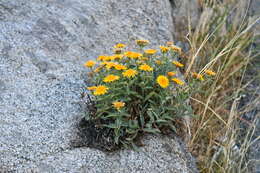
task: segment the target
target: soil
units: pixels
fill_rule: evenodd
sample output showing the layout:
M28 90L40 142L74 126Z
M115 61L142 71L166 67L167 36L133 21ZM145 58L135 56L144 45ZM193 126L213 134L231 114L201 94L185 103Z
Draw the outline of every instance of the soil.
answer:
M82 147L86 146L91 148L95 148L99 149L103 151L113 151L119 149L120 147L113 142L113 132L111 129L107 128L105 128L97 127L98 122L93 121L91 120L87 120L84 118L82 118L77 126L78 132L78 134L77 134L80 139L72 146L77 147Z

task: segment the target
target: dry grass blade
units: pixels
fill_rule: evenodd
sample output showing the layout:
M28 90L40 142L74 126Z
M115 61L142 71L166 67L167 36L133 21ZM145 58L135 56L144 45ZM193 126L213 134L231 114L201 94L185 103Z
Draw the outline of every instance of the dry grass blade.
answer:
M260 138L253 139L255 121L249 122L241 118L241 114L249 111L249 107L242 110L238 110L238 105L240 97L240 93L249 85L249 82L242 86L246 67L257 54L252 55L250 46L255 35L250 30L260 19L259 17L253 21L249 22L247 14L249 6L249 2L241 0L229 0L223 1L211 0L201 1L202 13L201 18L194 32L189 25L189 33L186 38L191 48L189 52L188 65L184 76L189 80L189 75L192 71L204 75L204 70L211 69L218 72L211 85L204 85L202 94L197 94L191 97L191 101L194 111L199 117L193 120L190 130L191 136L189 143L189 147L193 154L197 156L201 172L209 173L210 172L226 172L230 173L241 172L247 172L248 170L245 156L251 144ZM238 139L239 130L238 123L241 120L246 121L250 126L243 142L239 148L235 145ZM251 102L254 106L259 101L255 100Z

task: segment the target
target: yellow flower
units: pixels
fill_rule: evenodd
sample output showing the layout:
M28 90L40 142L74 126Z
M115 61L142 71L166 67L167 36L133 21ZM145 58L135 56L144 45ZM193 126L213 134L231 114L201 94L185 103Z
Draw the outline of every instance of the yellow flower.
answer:
M167 53L170 49L167 47L163 46L159 46L161 50L162 53Z
M195 72L193 72L192 75L193 77L202 81L204 80L203 76L202 75Z
M126 70L127 68L125 65L117 64L113 67L117 70Z
M205 70L205 73L211 76L215 76L216 74L214 71L210 70Z
M154 49L148 49L144 51L147 55L152 55L156 53L158 51Z
M169 81L167 77L162 75L161 75L157 77L157 83L163 88L167 88L169 85Z
M163 64L162 63L160 60L156 60L155 63L159 65Z
M171 47L172 50L177 52L180 53L182 52L181 48L177 46L173 45Z
M140 66L139 65L139 69L145 71L153 71L153 68L146 64L144 64Z
M115 102L113 102L113 106L118 110L126 105L125 104L124 102L120 102L119 100L119 102L117 101Z
M130 78L136 76L138 72L135 70L133 69L129 69L125 71L121 74L125 77L126 77Z
M107 56L105 55L101 55L96 59L100 61L105 61L107 58Z
M87 87L88 90L93 91L91 90L96 90L97 87L95 86L91 86L93 87Z
M138 45L142 47L143 47L149 44L149 41L147 40L136 40L137 45Z
M116 55L111 55L110 57L109 55L109 60L112 61L116 59L117 58Z
M173 61L172 63L178 67L182 67L185 66L181 63L177 61Z
M109 75L107 76L102 80L107 83L113 82L117 80L119 80L120 77L116 75Z
M125 56L122 54L118 54L114 55L115 60L118 59L119 60L123 58Z
M119 43L115 45L114 48L124 48L126 45L122 43Z
M172 81L173 81L177 84L180 85L184 85L184 82L177 78L173 78Z
M134 59L136 59L142 57L142 54L137 52L127 51L127 53L126 51L124 55L129 58Z
M109 61L111 60L114 58L110 56L106 56L104 59L104 61ZM111 58L112 58L112 59L111 59Z
M108 70L115 66L116 64L113 62L103 62L105 63L101 63L105 65L106 69L108 69Z
M94 61L90 60L88 61L83 65L87 67L92 67L97 63Z
M107 93L109 88L107 88L107 87L103 85L98 85L100 86L97 86L93 94L96 95L103 95Z
M168 72L167 75L171 77L176 75L176 72Z

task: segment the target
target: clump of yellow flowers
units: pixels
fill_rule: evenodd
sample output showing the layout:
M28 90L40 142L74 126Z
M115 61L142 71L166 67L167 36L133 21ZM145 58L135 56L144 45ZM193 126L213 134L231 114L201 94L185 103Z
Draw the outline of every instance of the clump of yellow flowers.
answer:
M89 75L92 86L87 87L87 90L92 93L92 97L95 103L95 112L87 113L86 118L91 119L100 119L102 123L100 127L105 128L110 128L114 135L114 143L128 145L133 144L134 139L142 132L156 133L160 132L163 127L168 127L174 130L173 120L188 115L192 115L191 107L187 104L187 100L194 91L193 87L197 86L193 84L204 81L203 75L194 72L189 76L193 77L194 82L188 82L178 77L179 68L185 69L185 65L176 60L182 52L181 48L175 45L171 42L167 42L166 45L162 45L155 49L147 48L150 42L147 40L136 40L137 51L133 51L127 50L127 46L123 43L119 43L113 46L114 54L110 55L101 55L95 60L89 60L83 65L91 70ZM208 69L203 72L207 75L212 76L217 74L213 71Z

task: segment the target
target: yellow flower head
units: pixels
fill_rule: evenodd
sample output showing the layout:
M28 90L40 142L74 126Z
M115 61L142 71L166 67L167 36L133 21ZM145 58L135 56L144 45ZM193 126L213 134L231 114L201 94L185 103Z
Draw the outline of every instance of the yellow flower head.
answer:
M171 77L176 75L176 72L168 72L167 75Z
M127 68L125 65L117 64L113 67L117 70L126 70Z
M136 59L142 57L142 54L137 52L127 51L127 53L126 51L124 55L129 58L134 59Z
M179 53L179 55L182 51L182 49L180 47L173 45L171 47L172 50Z
M132 69L127 69L129 70L126 70L121 74L125 77L130 78L136 76L138 72L136 70Z
M162 63L160 60L156 60L155 63L159 65L163 64Z
M172 63L176 66L178 67L182 67L185 66L181 63L177 61L173 61Z
M111 55L110 57L109 55L109 60L112 61L116 59L117 58L116 55Z
M136 44L142 47L143 47L149 44L149 41L147 40L136 40Z
M158 51L154 49L148 49L144 51L147 55L152 55L156 53Z
M162 53L166 53L170 50L169 47L161 46L160 47Z
M97 87L95 86L91 86L93 87L87 87L88 90L93 91L91 90L96 90Z
M120 102L119 100L119 102L117 101L115 102L113 102L113 107L117 109L118 110L126 105L125 104L124 102Z
M205 70L205 72L206 74L211 76L215 76L216 74L214 71L210 70Z
M122 54L117 54L115 55L114 56L115 60L119 60L123 58L125 56Z
M161 75L157 77L157 83L163 88L167 88L169 85L169 81L167 77L162 75Z
M153 68L146 64L144 64L140 66L139 65L139 69L145 71L153 71Z
M107 55L100 55L97 59L97 60L102 61L106 61L107 59Z
M109 88L107 88L107 87L103 85L98 85L100 86L97 86L93 94L96 95L103 95L107 93Z
M202 81L204 80L203 75L199 74L195 72L193 72L192 75L194 78Z
M173 78L172 81L173 81L177 84L180 85L184 85L184 82L177 78Z
M122 43L119 43L115 45L114 48L124 48L126 45Z
M90 60L88 61L83 65L86 67L92 67L97 63L94 61Z
M119 80L120 77L116 75L109 75L107 76L102 80L107 83L113 82L117 80Z
M101 63L105 65L106 69L110 70L108 69L110 69L116 65L116 63L112 62L103 62L105 63Z

